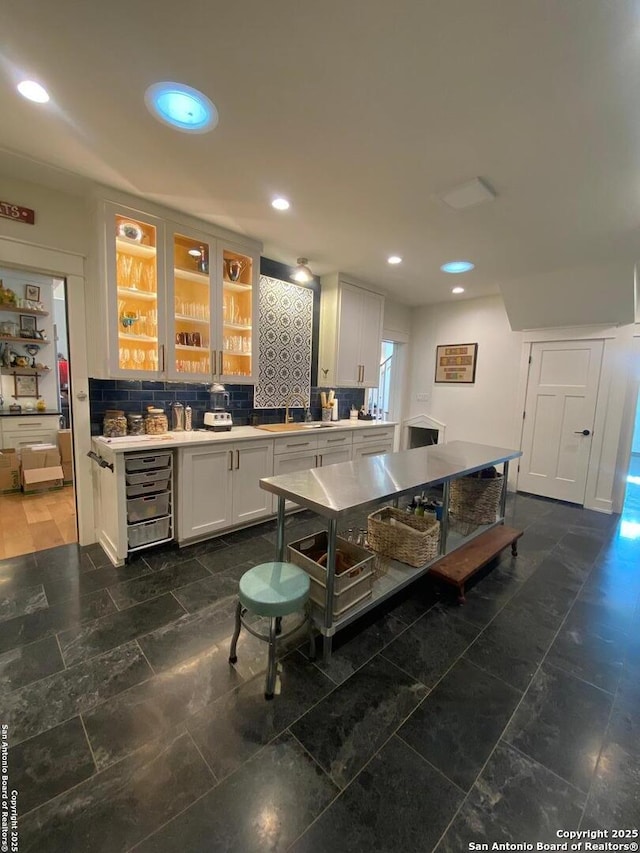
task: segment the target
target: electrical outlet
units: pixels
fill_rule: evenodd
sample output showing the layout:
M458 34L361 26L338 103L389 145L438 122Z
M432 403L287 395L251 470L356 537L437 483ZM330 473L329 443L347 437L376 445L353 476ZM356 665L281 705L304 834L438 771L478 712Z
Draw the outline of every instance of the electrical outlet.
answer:
M426 392L416 393L416 400L419 402L428 402L429 400L429 394Z

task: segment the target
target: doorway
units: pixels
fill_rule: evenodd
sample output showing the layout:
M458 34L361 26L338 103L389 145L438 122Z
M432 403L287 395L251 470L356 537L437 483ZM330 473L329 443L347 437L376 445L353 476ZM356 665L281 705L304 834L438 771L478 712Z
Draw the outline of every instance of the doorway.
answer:
M8 558L78 541L78 532L72 458L71 417L68 394L69 382L69 348L67 330L66 281L51 275L2 266L0 270L0 373L1 398L0 421L0 558Z
M400 364L403 345L395 341L383 340L381 346L381 351L378 388L368 388L366 395L366 402L367 408L375 418L382 420L399 420L401 400L400 389L401 384L398 380L400 373Z
M577 504L584 503L604 345L602 339L535 343L531 345L521 447L523 452L518 478L518 490Z

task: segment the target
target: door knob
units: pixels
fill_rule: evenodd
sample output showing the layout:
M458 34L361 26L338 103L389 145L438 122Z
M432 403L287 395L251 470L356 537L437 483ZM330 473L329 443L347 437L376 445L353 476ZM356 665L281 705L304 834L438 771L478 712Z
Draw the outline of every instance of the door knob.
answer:
M591 434L590 430L586 429L584 429L580 431L575 431L574 435L575 434L579 434L584 436L588 436Z

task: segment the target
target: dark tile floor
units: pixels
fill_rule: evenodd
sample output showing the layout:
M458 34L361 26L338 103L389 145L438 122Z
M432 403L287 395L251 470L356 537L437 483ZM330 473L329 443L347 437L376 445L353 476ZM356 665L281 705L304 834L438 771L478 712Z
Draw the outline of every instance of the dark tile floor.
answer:
M169 548L138 557L121 569L113 569L99 547L53 549L0 563L0 650L1 718L9 727L11 786L19 791L20 852L143 851L150 853L305 851L460 853L473 841L555 841L557 829L634 827L640 814L640 539L640 499L631 496L623 520L525 496L509 497L509 523L526 528L517 560L506 553L469 592L466 606L456 607L455 597L425 581L343 635L330 664L310 663L296 640L282 660L281 691L270 704L262 699L266 646L243 633L235 668L227 660L238 578L251 565L274 556L274 522L181 551ZM290 540L319 527L313 516L301 514L287 519Z

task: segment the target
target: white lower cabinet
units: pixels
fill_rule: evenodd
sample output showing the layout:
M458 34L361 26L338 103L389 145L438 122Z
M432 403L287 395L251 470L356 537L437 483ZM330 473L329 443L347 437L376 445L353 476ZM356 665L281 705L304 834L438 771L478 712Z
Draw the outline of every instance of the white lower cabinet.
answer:
M354 446L353 451L353 461L368 457L380 455L393 452L393 441L389 442L382 441L380 442L372 442Z
M26 417L14 416L2 418L2 448L14 448L18 450L33 444L44 443L50 443L57 444L57 433L60 427L60 419L58 415L35 415Z
M353 440L353 461L369 457L393 452L395 429L394 427L371 427L355 434Z
M348 447L340 449L323 449L319 451L317 458L317 467L325 467L332 464L351 461L352 455L352 449L350 445Z
M180 449L178 454L177 497L178 514L177 537L179 542L191 540L232 526L250 522L271 515L272 495L259 487L259 479L273 475L273 441L262 441L208 445Z
M274 465L273 472L274 476L282 474L287 474L299 471L312 469L317 467L317 450L304 450L293 453L287 453L274 456ZM293 502L285 500L285 510L295 509L298 506ZM274 500L274 510L277 506L277 501Z

